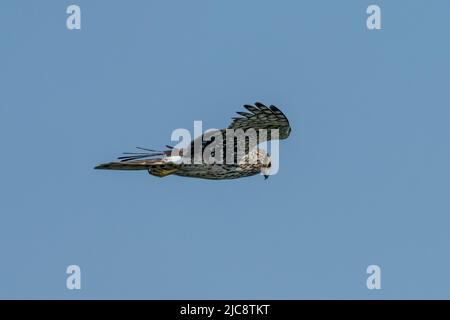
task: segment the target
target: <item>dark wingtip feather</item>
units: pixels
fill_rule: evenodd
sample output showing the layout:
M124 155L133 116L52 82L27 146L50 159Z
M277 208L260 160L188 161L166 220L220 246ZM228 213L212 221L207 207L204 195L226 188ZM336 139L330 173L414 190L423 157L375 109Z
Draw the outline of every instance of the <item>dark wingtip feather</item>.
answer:
M136 147L137 149L151 152L161 152L161 151L153 149L146 148L140 147Z
M276 106L272 105L271 104L270 108L272 111L281 112Z
M255 102L255 106L259 108L260 109L267 109L267 105L266 107L263 103L257 102Z
M121 162L126 162L131 160L135 160L152 157L157 156L161 156L165 154L163 153L149 153L147 154L131 155L123 156L116 158L119 160L121 160Z
M248 118L252 116L253 116L253 114L245 112L237 111L239 112L235 112L240 115Z

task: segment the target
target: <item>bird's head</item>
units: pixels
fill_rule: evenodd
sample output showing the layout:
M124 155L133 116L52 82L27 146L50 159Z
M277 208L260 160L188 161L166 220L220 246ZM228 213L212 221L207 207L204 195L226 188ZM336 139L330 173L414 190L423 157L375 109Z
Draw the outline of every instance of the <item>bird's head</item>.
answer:
M256 148L247 154L240 160L239 165L243 167L249 168L256 173L261 173L267 179L270 174L272 162L270 157L263 149Z
M260 170L262 175L264 175L265 181L270 176L271 164L272 166L271 160L269 155L267 154L265 158L264 157L264 162L261 163Z

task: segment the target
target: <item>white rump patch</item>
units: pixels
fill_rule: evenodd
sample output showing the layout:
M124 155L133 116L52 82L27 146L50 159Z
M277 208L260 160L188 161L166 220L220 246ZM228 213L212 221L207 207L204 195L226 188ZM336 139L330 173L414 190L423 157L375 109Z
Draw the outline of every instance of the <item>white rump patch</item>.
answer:
M182 159L184 159L180 156L166 156L168 157L164 157L163 160L165 162L177 164L181 164L182 163Z

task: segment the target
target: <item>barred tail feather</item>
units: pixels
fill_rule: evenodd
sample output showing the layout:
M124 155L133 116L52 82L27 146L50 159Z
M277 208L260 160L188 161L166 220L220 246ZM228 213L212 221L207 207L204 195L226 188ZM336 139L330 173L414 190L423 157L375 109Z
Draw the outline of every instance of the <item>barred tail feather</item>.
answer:
M169 163L161 159L148 159L146 160L140 160L124 162L112 162L101 164L95 167L95 169L114 170L146 170L152 175L160 177L164 177L171 174L175 173L178 169L177 165L173 163Z
M108 163L104 163L96 166L95 169L114 170L147 170L152 166L146 162L110 162Z

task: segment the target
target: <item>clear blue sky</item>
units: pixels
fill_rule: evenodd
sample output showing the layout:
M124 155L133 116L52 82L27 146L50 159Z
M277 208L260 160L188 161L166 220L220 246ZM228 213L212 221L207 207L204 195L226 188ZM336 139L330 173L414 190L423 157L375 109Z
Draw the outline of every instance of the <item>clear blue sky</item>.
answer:
M449 1L364 1L161 0L143 1L33 1L1 0L0 5L0 169L0 298L208 298L288 298L450 298L450 124L450 84ZM227 127L230 117L245 104L259 101L277 105L289 117L293 130L289 139L281 142L280 172L266 181L260 176L231 181L206 181L173 176L160 179L141 172L94 171L93 167L137 146L160 148L169 142L173 128L192 128L194 120L203 120L205 127ZM82 7L82 30L73 32L66 29L66 7L74 2ZM382 7L382 31L367 31L365 8L374 3ZM77 263L82 268L82 290L66 290L66 266ZM382 290L366 289L366 268L373 263L382 268Z

